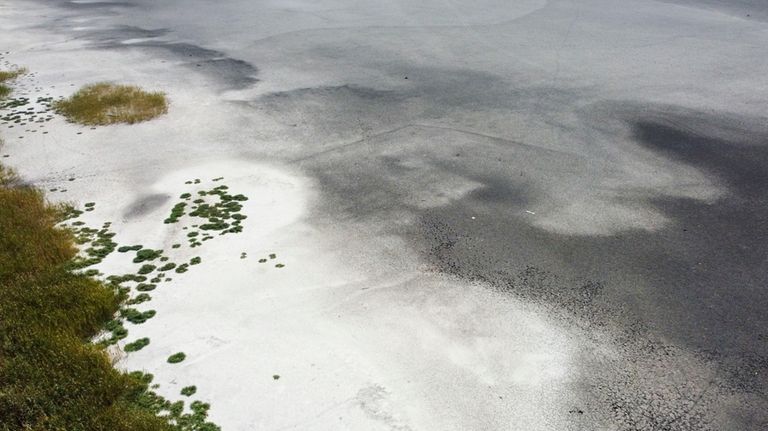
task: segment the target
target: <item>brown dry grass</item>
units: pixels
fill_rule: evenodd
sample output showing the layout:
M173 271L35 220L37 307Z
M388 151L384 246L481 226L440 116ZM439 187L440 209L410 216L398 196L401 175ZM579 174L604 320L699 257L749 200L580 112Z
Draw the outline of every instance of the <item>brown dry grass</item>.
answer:
M135 86L119 85L108 83L98 83L85 86L69 98L57 102L53 105L58 112L74 122L87 125L104 125L118 123L126 123L131 124L149 120L167 112L168 104L165 95L159 92L147 92Z
M14 70L6 71L0 71L0 99L7 97L11 93L12 89L7 85L5 85L5 82L16 78L21 75L25 74L28 70L25 68L19 68Z

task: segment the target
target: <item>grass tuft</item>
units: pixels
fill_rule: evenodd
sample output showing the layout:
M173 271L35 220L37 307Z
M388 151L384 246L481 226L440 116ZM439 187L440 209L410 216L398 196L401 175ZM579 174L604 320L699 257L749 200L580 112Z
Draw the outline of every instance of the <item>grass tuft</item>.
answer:
M126 123L131 124L149 120L163 114L167 113L168 103L164 94L159 92L147 92L135 86L119 85L108 83L98 83L85 86L69 98L55 102L53 106L61 114L76 123L91 125L104 125L118 123Z
M167 362L173 364L179 363L183 361L186 357L185 353L181 352L178 352L168 357Z
M26 68L19 68L14 70L6 71L0 71L0 99L7 97L12 92L12 88L4 83L14 79L28 72Z
M124 352L135 352L140 350L147 346L150 342L149 338L144 337L137 340L131 343L127 343L124 348Z

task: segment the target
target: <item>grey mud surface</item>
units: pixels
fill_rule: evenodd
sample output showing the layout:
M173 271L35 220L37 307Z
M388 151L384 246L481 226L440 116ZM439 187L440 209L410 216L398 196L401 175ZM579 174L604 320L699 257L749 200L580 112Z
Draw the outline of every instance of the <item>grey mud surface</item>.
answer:
M132 0L123 2L80 3L61 1L62 17L45 24L68 35L69 17L85 13L102 18L102 28L76 34L99 49L141 50L177 61L206 75L235 104L272 121L269 131L244 128L236 145L241 157L273 160L294 166L318 181L321 197L311 216L317 225L346 225L357 243L371 243L356 259L396 266L397 258L384 256L382 238L393 238L417 254L424 268L546 307L551 315L585 335L576 353L578 375L571 387L580 402L565 406L571 429L660 430L768 430L768 146L768 15L764 1L529 1L317 2ZM162 203L166 196L149 196L130 213ZM266 153L259 142L278 140L286 143L280 150Z

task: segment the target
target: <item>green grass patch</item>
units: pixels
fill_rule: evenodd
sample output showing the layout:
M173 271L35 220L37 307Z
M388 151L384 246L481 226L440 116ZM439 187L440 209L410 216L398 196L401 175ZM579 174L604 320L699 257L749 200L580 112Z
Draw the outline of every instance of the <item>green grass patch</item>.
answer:
M175 268L176 268L177 265L175 263L171 262L168 263L159 268L159 271L164 272L169 271Z
M146 293L142 293L137 295L133 298L127 301L126 304L133 305L138 304L149 301L151 300L151 296Z
M141 312L133 308L125 308L120 311L121 316L130 322L134 324L141 324L145 322L149 319L155 316L156 312L155 310L150 310Z
M137 252L136 256L133 260L134 263L140 263L146 261L151 261L161 256L163 250L142 249Z
M154 265L149 264L145 264L140 267L140 268L137 272L139 273L137 274L145 275L150 273L154 271L157 267Z
M126 344L124 348L124 352L133 352L138 351L150 344L150 339L145 337L146 338L141 338L133 342Z
M168 112L168 103L164 94L157 92L147 92L135 86L119 85L108 83L98 83L85 86L70 97L66 99L54 102L53 107L72 122L89 125L104 125L118 123L126 123L131 124L149 120Z
M184 352L179 352L172 355L171 355L167 358L167 362L173 364L179 363L185 360L186 356Z
M197 390L196 386L192 385L193 386L187 386L181 389L180 394L186 396L191 396L195 394Z
M134 245L132 246L122 246L117 249L117 251L121 253L125 253L131 251L138 251L142 249L144 247L141 245Z
M116 370L104 349L87 341L97 335L117 311L121 299L115 290L85 275L71 272L69 267L77 252L72 232L57 227L63 208L48 204L40 190L23 185L11 171L0 166L0 298L0 419L0 430L57 430L170 431L178 428L140 402L149 395L147 386L140 378ZM113 335L122 336L126 333L117 322L113 327Z
M136 286L136 290L140 292L148 292L153 290L157 287L155 284L147 283L141 283Z

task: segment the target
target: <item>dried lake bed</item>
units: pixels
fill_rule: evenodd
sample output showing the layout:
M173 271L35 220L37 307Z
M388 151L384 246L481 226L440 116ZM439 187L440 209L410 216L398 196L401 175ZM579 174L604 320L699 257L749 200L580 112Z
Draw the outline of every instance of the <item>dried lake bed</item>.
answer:
M766 226L768 63L768 28L763 7L745 2L582 1L378 2L243 1L13 1L0 5L3 61L29 69L17 90L42 117L2 125L4 162L56 200L96 204L77 219L94 228L108 221L116 243L160 250L174 262L198 262L158 283L138 310L157 312L145 322L124 324L129 334L118 347L144 337L152 341L136 352L119 352L118 368L151 371L162 395L176 398L183 387L196 385L194 397L211 403L210 418L225 430L281 429L418 430L680 430L763 429L768 426L766 305ZM169 114L132 126L82 127L45 112L48 102L97 81L120 81L167 93ZM190 212L198 194L225 185L229 197L241 195L242 230L208 239ZM96 266L103 275L133 272L132 251L112 254ZM176 221L164 223L181 201L188 205ZM181 363L166 362L177 351L187 355Z

